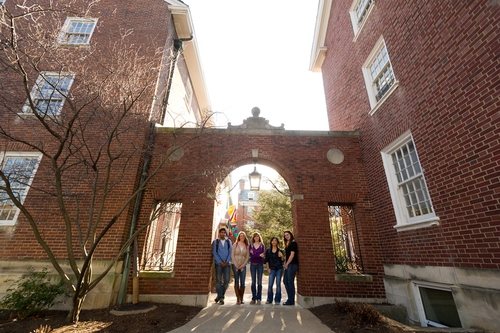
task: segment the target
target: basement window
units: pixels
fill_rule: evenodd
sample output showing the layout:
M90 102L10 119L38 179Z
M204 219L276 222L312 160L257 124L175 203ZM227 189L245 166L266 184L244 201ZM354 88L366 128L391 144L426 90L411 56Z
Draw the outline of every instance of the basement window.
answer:
M420 320L421 325L424 327L451 328L453 327L458 328L462 327L455 302L450 288L443 286L421 284L415 283L413 288L416 288L416 297Z

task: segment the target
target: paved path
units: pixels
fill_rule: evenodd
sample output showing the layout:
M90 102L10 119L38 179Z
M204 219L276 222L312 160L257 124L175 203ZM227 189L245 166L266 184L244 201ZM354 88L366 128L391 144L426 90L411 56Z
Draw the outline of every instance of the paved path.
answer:
M234 291L234 285L230 284L226 293L224 306L213 302L217 294L212 293L209 305L201 310L197 316L187 324L171 332L178 333L182 332L207 333L225 332L232 333L248 333L252 332L267 333L281 332L294 333L312 332L317 333L331 333L333 332L308 310L303 308L298 305L292 306L287 306L270 304L250 305L251 297L251 289L250 291L251 280L249 274L247 274L245 296L244 298L245 304L241 305L236 305L236 297ZM267 292L267 287L268 279L264 274L263 281L263 303L265 303ZM287 297L286 292L282 284L282 300L286 301Z

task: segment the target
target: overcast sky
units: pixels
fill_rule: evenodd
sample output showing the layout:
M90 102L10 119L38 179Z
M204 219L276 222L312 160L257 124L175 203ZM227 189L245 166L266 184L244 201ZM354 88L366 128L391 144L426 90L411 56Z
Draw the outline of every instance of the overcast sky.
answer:
M189 6L192 14L196 38L213 111L225 113L216 120L219 126L226 127L228 121L233 125L242 124L243 120L251 116L251 109L256 106L262 110L260 116L269 120L270 125L279 126L284 123L286 130L328 130L326 111L321 73L313 73L308 70L318 4L318 0L183 0Z

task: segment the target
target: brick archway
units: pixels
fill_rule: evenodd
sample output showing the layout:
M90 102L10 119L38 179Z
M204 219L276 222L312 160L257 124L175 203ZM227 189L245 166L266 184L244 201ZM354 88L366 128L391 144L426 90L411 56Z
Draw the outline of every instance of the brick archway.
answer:
M156 137L155 154L160 155L175 147L182 147L183 157L163 166L156 177L156 186L145 193L141 214L141 221L147 221L149 212L154 203L166 197L183 203L182 214L178 239L174 274L164 279L154 277L141 279L141 298L146 300L149 294L153 300L183 298L183 303L206 305L210 290L209 284L212 261L211 250L214 202L210 194L217 182L223 179L236 167L253 163L251 151L258 148L258 163L272 167L286 180L294 198L292 205L295 235L299 246L299 270L297 284L298 301L304 308L331 302L336 298L363 299L376 302L386 300L382 278L381 252L377 240L357 132L297 131L287 131L282 128L247 128L231 127L224 130L160 129ZM340 277L336 274L329 219L328 204L349 204L355 206L365 275ZM189 186L172 195L184 183L189 181ZM157 167L158 159L153 158L152 169Z

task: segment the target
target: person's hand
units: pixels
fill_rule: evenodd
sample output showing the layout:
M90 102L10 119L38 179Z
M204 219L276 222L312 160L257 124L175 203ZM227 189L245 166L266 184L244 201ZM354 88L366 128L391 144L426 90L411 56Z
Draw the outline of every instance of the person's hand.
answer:
M264 258L265 254L263 252L262 254L261 252L260 257Z
M229 264L226 262L221 262L220 265L223 267L225 267Z
M283 255L281 251L278 251L278 255L281 259L283 256Z

